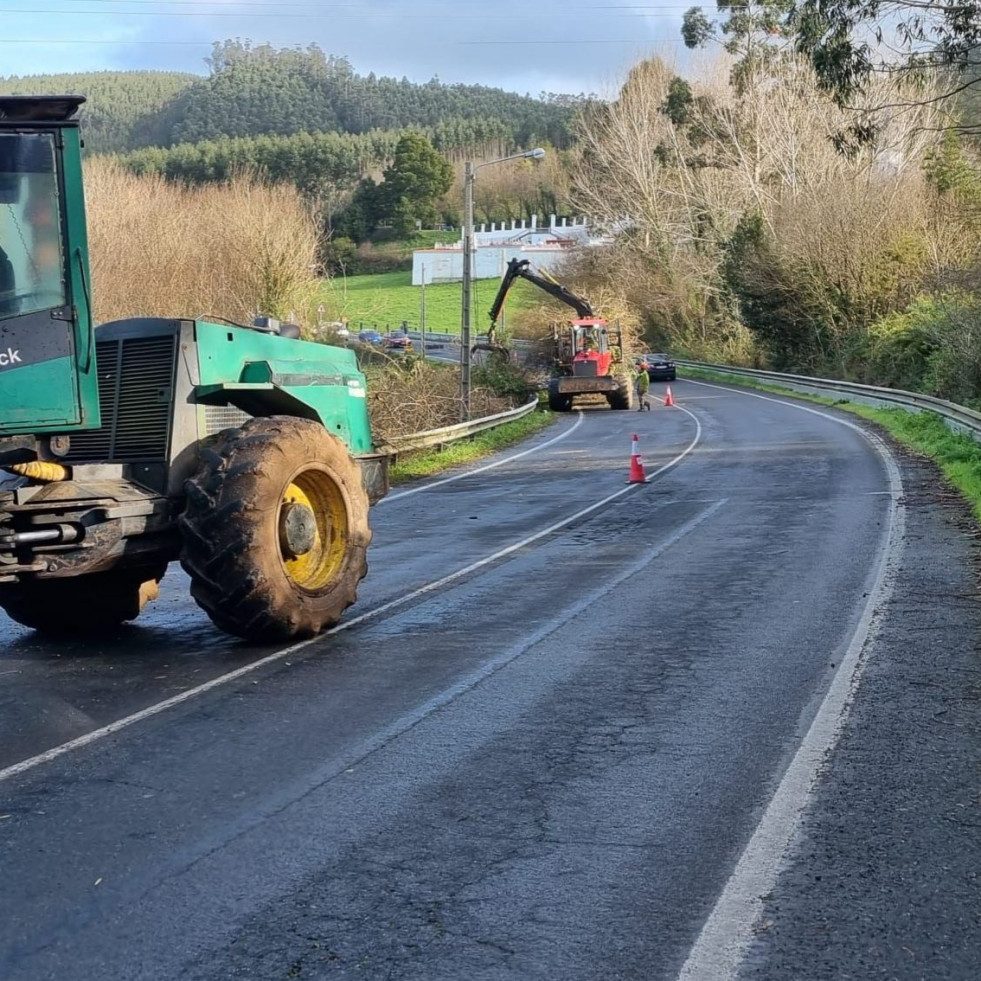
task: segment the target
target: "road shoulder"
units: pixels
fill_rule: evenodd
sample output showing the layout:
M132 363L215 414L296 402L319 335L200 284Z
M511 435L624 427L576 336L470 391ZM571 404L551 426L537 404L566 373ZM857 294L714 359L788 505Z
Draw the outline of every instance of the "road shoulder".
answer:
M945 485L934 465L893 445L905 485L907 547L842 737L823 768L786 868L765 901L755 940L739 974L746 979L974 978L981 959L981 705L981 598L977 586L981 565L977 526L963 500Z

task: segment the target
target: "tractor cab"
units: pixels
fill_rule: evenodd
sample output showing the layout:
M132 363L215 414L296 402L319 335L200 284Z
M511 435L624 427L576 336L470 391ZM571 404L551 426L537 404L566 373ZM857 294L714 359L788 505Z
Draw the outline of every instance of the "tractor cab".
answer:
M0 97L0 465L11 453L47 456L51 443L44 435L97 427L100 422L88 279L85 218L81 192L81 164L77 112L83 97Z
M619 341L619 331L609 328L607 320L589 317L573 320L563 325L553 325L553 338L557 355L557 368L561 374L584 378L604 377L610 374Z
M608 374L612 358L606 321L597 319L571 321L570 325L575 351L571 361L572 374L577 377L600 377Z

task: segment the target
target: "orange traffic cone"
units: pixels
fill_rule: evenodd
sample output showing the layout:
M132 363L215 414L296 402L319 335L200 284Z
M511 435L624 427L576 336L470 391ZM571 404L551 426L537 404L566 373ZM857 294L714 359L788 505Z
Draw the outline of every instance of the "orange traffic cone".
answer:
M642 459L640 455L638 436L634 433L632 440L629 477L627 483L646 483L648 479L645 473Z
M670 386L667 386L666 391L664 402L664 406L671 406L675 405Z

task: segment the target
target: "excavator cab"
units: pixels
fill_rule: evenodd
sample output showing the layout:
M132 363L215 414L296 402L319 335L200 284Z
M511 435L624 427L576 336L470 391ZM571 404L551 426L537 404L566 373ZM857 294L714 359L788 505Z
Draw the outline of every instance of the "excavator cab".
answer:
M92 323L88 297L86 228L81 192L80 142L76 114L83 97L0 97L0 434L0 464L7 454L38 450L43 457L51 450L45 435L99 427L100 420Z

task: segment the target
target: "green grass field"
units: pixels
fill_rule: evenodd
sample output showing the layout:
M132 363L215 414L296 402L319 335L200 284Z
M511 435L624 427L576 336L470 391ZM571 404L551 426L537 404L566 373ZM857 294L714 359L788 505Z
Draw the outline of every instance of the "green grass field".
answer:
M346 319L353 330L373 328L383 332L400 327L402 321L407 321L411 329L419 329L421 306L421 287L411 285L411 271L369 275L338 277L325 282L322 297L326 320ZM459 333L461 317L461 283L429 284L425 289L427 330L444 333ZM499 284L498 280L484 279L474 282L472 323L475 329L482 332L489 324L488 314ZM533 308L541 299L541 294L530 283L516 282L509 295L506 308L508 312Z

